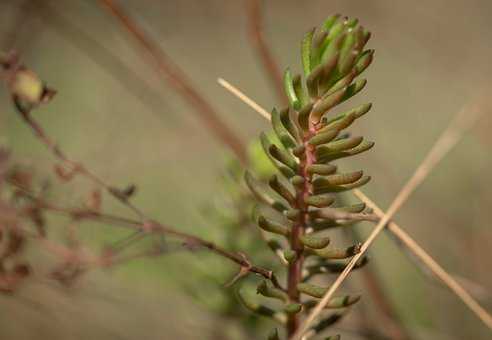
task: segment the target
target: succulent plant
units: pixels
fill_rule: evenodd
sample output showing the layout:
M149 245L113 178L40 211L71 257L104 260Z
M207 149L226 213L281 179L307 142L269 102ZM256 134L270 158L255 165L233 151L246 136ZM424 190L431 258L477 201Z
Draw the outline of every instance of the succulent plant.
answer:
M284 76L284 88L289 101L289 107L279 110L274 108L271 112L271 121L273 130L279 143L274 142L264 133L260 137L263 150L278 171L268 181L269 189L248 171L245 176L246 183L261 206L256 211L255 216L258 227L279 243L283 238L284 248L283 253L287 263L287 287L283 290L273 287L265 281L260 282L257 292L265 297L278 300L282 305L278 311L247 299L247 294L239 293L240 299L246 307L255 312L273 319L285 325L288 337L296 332L303 313L309 310L327 289L307 282L315 276L339 267L340 260L349 259L359 251L359 244L343 248L332 246L327 230L353 223L355 216L364 218L365 204L346 206L337 205L338 194L359 187L369 182L370 178L361 171L342 173L333 162L339 159L357 155L372 148L374 143L366 140L362 137L354 137L343 131L371 109L371 104L365 104L341 113L333 113L337 106L352 98L366 86L366 80L358 77L372 62L374 50L364 49L371 34L354 19L345 18L335 15L330 17L320 26L306 33L301 44L302 61L304 77L286 70ZM331 308L342 308L350 306L359 300L360 296L342 296L335 298L327 305ZM313 330L318 333L340 318L338 312L315 325ZM276 330L268 337L272 339L280 338Z

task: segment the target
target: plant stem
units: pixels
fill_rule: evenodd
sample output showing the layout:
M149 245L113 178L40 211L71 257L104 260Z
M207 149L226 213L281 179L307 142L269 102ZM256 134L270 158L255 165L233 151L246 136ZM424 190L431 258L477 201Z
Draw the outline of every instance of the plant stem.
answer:
M311 165L314 164L316 160L313 146L308 143L309 139L315 134L315 127L310 122L309 132L303 138L303 143L305 147L304 156L300 163L301 175L305 180L302 190L297 190L296 201L296 208L302 212L297 223L293 226L290 241L291 250L296 251L296 259L289 265L287 290L291 302L300 302L300 295L297 286L302 278L302 272L304 261L304 247L299 238L305 233L308 217L308 210L305 202L307 198L314 191L312 190L311 177L306 169ZM295 334L299 326L299 314L293 314L288 317L287 330L289 336Z
M121 7L112 0L100 0L101 5L112 14L130 35L134 37L144 51L146 51L152 59L157 69L162 76L173 89L194 108L199 117L215 136L219 140L231 149L231 150L243 164L247 164L247 153L243 143L227 124L223 122L220 116L206 99L192 83L185 72L176 64L171 59L148 35Z
M264 37L263 24L263 13L260 1L258 0L247 0L248 25L250 42L256 51L261 62L266 72L267 77L268 75L278 98L284 104L288 103L283 89L282 72L273 55Z

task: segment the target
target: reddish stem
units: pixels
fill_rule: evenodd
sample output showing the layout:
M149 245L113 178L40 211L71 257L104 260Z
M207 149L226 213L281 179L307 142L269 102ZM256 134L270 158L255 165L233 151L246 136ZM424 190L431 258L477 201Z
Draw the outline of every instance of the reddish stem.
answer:
M288 279L287 292L291 302L300 303L300 295L296 285L302 281L302 270L304 262L304 247L299 238L304 234L307 225L308 215L307 206L305 202L308 196L312 194L313 190L312 191L311 177L307 170L310 165L314 164L316 160L313 146L308 143L309 140L316 132L315 126L310 123L309 131L304 137L303 142L305 149L304 158L300 161L301 174L305 181L302 190L297 190L296 201L296 208L302 212L297 223L293 226L290 239L290 249L296 252L296 259L289 265L288 272ZM299 314L291 314L288 319L287 327L288 337L292 336L297 330L299 326Z

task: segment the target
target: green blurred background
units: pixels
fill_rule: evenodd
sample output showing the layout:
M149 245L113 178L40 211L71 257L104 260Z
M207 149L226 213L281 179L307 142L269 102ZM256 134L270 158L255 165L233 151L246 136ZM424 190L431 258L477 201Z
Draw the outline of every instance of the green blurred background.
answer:
M189 105L164 82L148 59L112 16L95 0L37 1L0 0L0 41L2 50L17 49L26 63L59 92L53 102L35 112L39 120L67 152L116 185L137 184L139 191L134 202L155 219L224 244L222 229L202 216L207 203L226 195L218 179L230 154L203 125ZM431 0L423 2L380 0L309 1L273 0L263 2L265 35L280 66L300 70L299 43L304 32L335 12L357 18L374 33L368 46L376 49L376 58L366 75L369 86L352 103L374 102L372 113L355 125L354 132L377 142L373 151L341 165L355 169L364 168L374 179L363 189L384 209L414 170L453 115L480 94L490 92L492 49L491 0ZM217 339L216 328L227 328L228 338L243 339L241 328L236 323L216 317L210 311L222 303L221 289L234 267L222 259L199 252L194 254L178 250L157 259L138 260L114 270L90 273L73 289L63 289L43 278L43 269L14 296L0 296L0 339ZM176 63L245 143L269 127L267 122L215 83L220 75L240 88L268 109L279 103L248 36L246 1L200 0L161 1L118 1ZM492 238L489 212L492 202L490 107L482 121L437 168L396 217L399 223L488 308L492 309L492 259L489 248ZM490 339L490 333L451 293L422 274L385 235L371 248L371 268L384 278L384 287L415 339ZM53 158L15 114L4 86L0 92L0 142L13 150L15 160L35 169L38 175L56 181L51 173ZM80 236L94 248L124 235L122 231L94 223L85 223ZM70 184L54 186L52 196L67 204L78 204L93 187L82 179ZM104 197L104 210L125 214L129 213L109 197ZM204 285L212 285L207 301L197 301L188 291L204 289ZM217 278L216 284L202 282L204 271ZM363 293L359 273L353 274L353 285ZM376 313L369 313L373 325L385 327ZM64 228L63 219L51 217L54 228ZM372 310L369 296L360 303ZM360 339L356 335L347 333L344 339ZM50 259L39 256L40 267Z

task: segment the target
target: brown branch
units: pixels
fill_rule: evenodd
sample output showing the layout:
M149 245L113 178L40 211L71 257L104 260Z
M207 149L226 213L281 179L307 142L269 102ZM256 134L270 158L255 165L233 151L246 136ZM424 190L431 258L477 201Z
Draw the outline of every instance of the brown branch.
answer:
M492 330L492 317L473 297L463 286L458 283L458 281L441 266L407 233L398 225L394 222L390 222L387 226L388 230L418 258L437 278L455 294L459 297L466 306L485 324ZM375 203L359 190L354 193L370 207L375 211L376 215L383 217L384 213Z
M133 19L129 17L121 7L111 0L100 0L100 2L136 40L152 59L159 72L175 91L181 95L195 110L195 112L215 135L220 140L231 149L236 156L242 163L246 164L247 160L246 150L242 142L237 136L221 119L216 111L191 83L187 76L170 58L138 25Z
M9 51L13 49L20 36L26 33L25 27L32 27L29 22L31 18L31 13L33 1L28 0L24 0L17 5L16 14L13 19L13 23L9 28L6 33L4 33L0 41L0 46L2 50ZM30 31L30 38L35 32Z
M158 113L156 107L161 110L166 108L166 103L161 94L149 84L144 77L130 67L126 65L119 55L108 47L101 43L69 20L62 14L64 10L60 4L53 5L48 1L34 0L30 2L36 5L35 15L41 19L44 24L50 27L65 40L83 53L100 66L134 97L138 100L157 116Z
M75 220L80 220L87 219L111 223L114 225L129 227L137 231L145 233L168 235L183 240L186 246L191 247L203 247L218 255L228 259L237 264L245 271L259 275L271 281L274 286L283 290L272 270L267 269L254 265L248 260L244 254L234 253L227 250L211 242L194 235L182 232L174 228L156 221L148 219L143 222L124 217L99 212L86 209L61 207L41 199L31 192L23 188L17 187L25 195L36 202L38 208L49 211L68 216ZM11 182L10 184L16 185Z
M30 112L26 111L19 111L22 118L33 131L39 140L51 151L53 155L61 161L73 171L82 175L89 179L103 188L111 195L138 215L142 219L146 219L145 214L128 200L125 196L121 195L118 190L107 183L85 167L82 163L70 159L59 147L54 140L49 137L44 130L32 116Z
M253 265L243 254L237 254L224 249L212 242L203 239L197 236L182 232L156 221L148 221L144 223L123 217L89 211L77 210L71 210L44 203L40 206L47 210L51 210L56 212L70 215L75 218L90 218L90 219L110 221L132 227L138 231L149 233L167 235L182 239L187 246L192 247L200 246L209 250L236 263L244 270L248 272L257 274L271 281L274 286L280 289L283 289L279 283L273 271Z
M279 99L283 104L287 103L286 97L283 88L282 73L269 47L264 38L262 13L260 0L246 0L248 17L249 35L250 41L257 53L268 76Z

